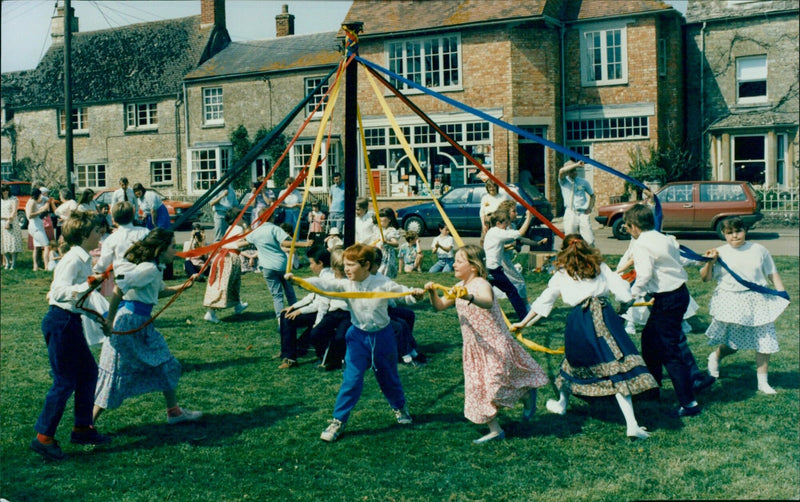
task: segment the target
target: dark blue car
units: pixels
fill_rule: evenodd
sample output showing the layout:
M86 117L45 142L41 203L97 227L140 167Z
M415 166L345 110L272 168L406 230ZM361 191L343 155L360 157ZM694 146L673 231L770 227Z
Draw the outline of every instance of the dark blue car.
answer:
M480 235L481 227L479 211L481 198L486 192L484 184L470 184L450 189L438 201L458 232L463 235ZM433 201L402 208L397 211L398 220L406 231L416 231L419 235L438 234L438 224L443 220ZM544 196L538 191L534 194L529 194L513 183L507 185L535 209L550 221L552 217L552 209L550 204ZM551 249L553 241L552 236L552 231L535 218L526 237L538 240L545 237L549 238L547 245L537 249ZM519 215L517 226L521 225L527 210L519 203L516 208Z

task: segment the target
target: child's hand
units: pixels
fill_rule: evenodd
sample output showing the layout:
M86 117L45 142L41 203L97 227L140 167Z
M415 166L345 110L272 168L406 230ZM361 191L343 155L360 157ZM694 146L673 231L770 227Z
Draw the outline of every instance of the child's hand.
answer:
M435 288L435 283L432 281L428 281L424 286L424 290L429 291L433 291Z
M511 331L517 331L522 329L525 327L525 323L519 322L515 323L513 323L510 328Z
M285 274L284 277L287 281L293 281L294 276L293 273L290 272Z
M710 258L712 262L713 261L716 261L718 257L719 254L717 249L715 247L714 249L710 249L705 252L703 256Z
M415 300L419 300L418 301L422 299L425 293L425 289L416 288L410 291Z

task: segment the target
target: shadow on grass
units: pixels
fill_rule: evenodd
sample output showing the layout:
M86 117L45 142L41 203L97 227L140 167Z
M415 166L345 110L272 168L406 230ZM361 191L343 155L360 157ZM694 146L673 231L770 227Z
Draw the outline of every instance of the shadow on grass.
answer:
M165 423L145 423L123 428L113 433L114 441L110 446L95 449L94 454L101 452L116 453L125 451L148 450L184 444L207 447L230 446L232 438L236 438L248 429L265 428L294 415L307 411L303 405L291 405L284 406L263 406L245 412L205 415L197 422L169 425Z
M182 374L198 371L211 371L223 369L231 367L241 366L260 363L264 361L264 357L242 357L233 359L215 361L197 362L190 360L181 359Z

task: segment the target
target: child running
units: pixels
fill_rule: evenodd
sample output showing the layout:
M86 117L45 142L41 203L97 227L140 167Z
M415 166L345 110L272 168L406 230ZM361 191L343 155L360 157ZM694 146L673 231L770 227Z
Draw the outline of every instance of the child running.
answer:
M526 233L532 221L533 214L528 212L524 221L519 230L509 228L511 221L511 217L507 209L497 209L492 214L490 218L493 224L484 237L484 249L486 257L486 267L488 271L491 284L503 292L511 303L519 319L524 318L528 312L528 306L525 299L521 296L519 291L506 274L503 268L505 245L514 243L519 238Z
M598 250L586 243L579 234L569 234L565 238L557 260L558 270L549 281L546 289L532 305L529 314L520 322L511 327L520 330L538 315L548 316L558 298L573 308L567 318L565 329L565 356L555 382L559 392L559 401L549 400L546 405L548 411L561 415L565 413L570 394L593 397L614 395L626 421L628 438L643 439L649 437L645 429L637 424L630 396L658 386L648 371L634 344L626 333L621 318L613 309L607 295L611 291L618 301L629 307L632 302L629 284L605 264Z
M467 294L457 299L443 298L436 294L433 281L425 284L433 309L440 311L455 304L461 326L463 341L463 365L465 384L465 396L464 413L466 418L476 424L488 424L489 433L472 442L479 444L506 438L497 417L499 407L511 408L522 398L524 405L523 420L530 420L535 411L536 389L548 384L548 378L540 366L512 337L505 323L497 300L487 279L483 250L474 244L459 248L455 255L454 267L455 277L461 280L456 286L466 288Z
M708 356L708 372L712 377L719 378L719 360L741 349L756 350L757 389L766 394L777 394L768 382L768 367L770 354L778 352L779 348L774 322L788 305L788 300L775 295L762 293L749 289L718 264L717 259L722 258L729 267L743 279L766 287L770 278L777 291L786 291L768 249L757 243L746 242L746 228L742 219L736 217L723 220L722 228L727 244L706 252L705 256L712 259L701 268L701 279L708 282L713 276L718 282L710 303L711 324L706 332L710 345L719 344L716 350Z
M45 399L44 407L34 427L37 434L29 446L32 450L46 458L54 460L63 460L67 458L55 439L56 429L63 415L68 400L74 392L74 425L70 439L73 444L102 444L111 441L109 437L99 434L95 429L91 409L98 372L97 365L84 337L81 320L81 314L76 301L94 287L99 287L102 275L92 275L90 251L98 246L100 235L98 217L94 214L75 211L63 226L63 237L70 248L56 268L48 295L49 309L42 320L42 329L47 349L53 383Z
M373 369L377 381L393 412L398 423L406 425L413 422L406 408L406 400L397 369L397 348L388 313L388 298L347 298L352 324L346 335L346 351L342 385L339 391L330 425L321 433L321 440L332 443L341 435L351 412L359 400L362 391L364 375L367 369ZM306 279L310 284L325 291L358 293L399 292L412 294L403 298L407 304L413 304L425 294L421 289L409 289L394 282L384 276L372 275L369 270L377 260L374 247L358 244L346 248L343 256L346 279L326 279L318 277ZM290 272L285 278L290 281L293 276Z
M181 365L170 352L163 335L155 329L153 323L145 324L150 320L152 308L160 298L175 295L184 285L168 287L164 284L158 264L174 260L174 237L172 232L156 227L142 240L135 243L125 254L125 260L116 264L115 269L117 287L110 303L108 321L119 334L112 334L103 345L100 357L100 375L97 382L93 415L96 420L104 410L118 408L126 398L155 391L162 391L166 402L168 425L197 420L202 416L202 412L183 409L178 404L176 389L181 372Z

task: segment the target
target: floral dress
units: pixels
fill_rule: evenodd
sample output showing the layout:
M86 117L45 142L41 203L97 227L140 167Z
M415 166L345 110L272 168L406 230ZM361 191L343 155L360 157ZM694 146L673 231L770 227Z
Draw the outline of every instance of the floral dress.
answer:
M17 197L10 197L0 201L2 220L0 239L2 242L2 253L19 253L23 251L23 243L21 230L17 219L18 201Z
M398 229L394 227L383 228L385 242L383 243L382 250L382 261L379 268L379 272L392 279L396 277L398 273L398 247L388 244L388 241L392 240L399 241L401 237Z
M459 297L455 302L463 338L463 366L465 382L465 395L464 414L467 419L478 424L488 423L496 416L499 407L511 407L531 389L542 387L548 383L548 378L542 368L512 336L503 319L497 298L493 298L493 304L490 310L481 308ZM468 293L474 294L477 289L476 285L487 280L480 278L474 278L466 286Z

